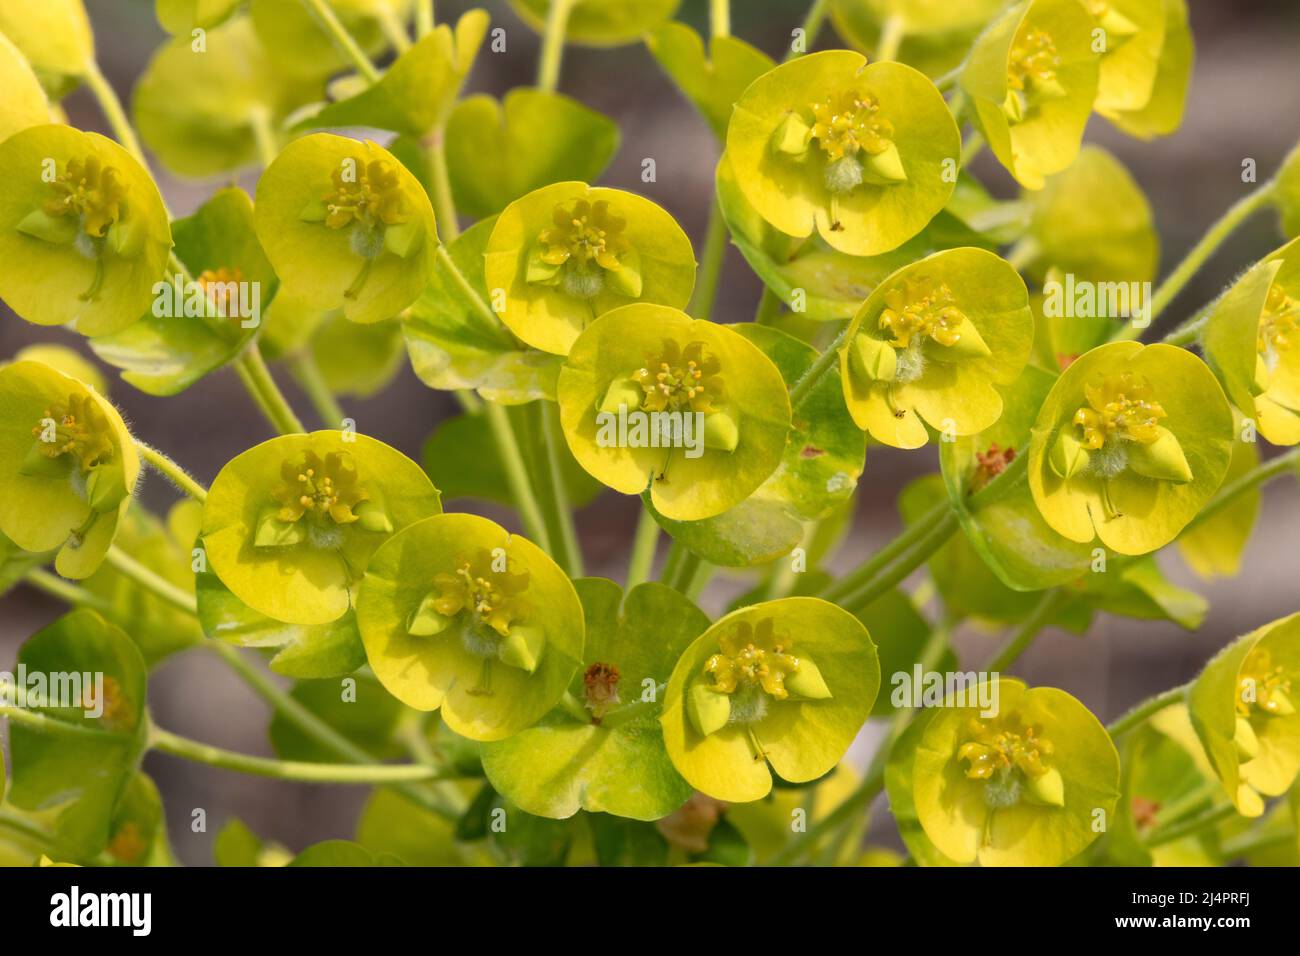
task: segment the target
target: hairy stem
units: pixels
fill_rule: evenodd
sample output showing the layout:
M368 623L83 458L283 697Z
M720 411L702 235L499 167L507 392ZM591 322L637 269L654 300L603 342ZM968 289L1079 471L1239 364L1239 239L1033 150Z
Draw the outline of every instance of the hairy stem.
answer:
M340 21L327 0L301 0L307 9L314 14L340 51L347 57L359 74L372 83L376 82L381 76L373 63Z
M549 554L554 553L541 508L530 482L516 435L505 408L496 402L485 402L484 413L491 429L500 461L505 471L508 484L525 529L525 534Z
M149 466L162 475L181 491L202 504L207 498L207 489L195 480L179 465L163 453L138 440L134 443L140 456Z
M116 93L111 84L103 74L97 62L92 60L82 78L99 105L116 139L147 171L148 163L138 138Z
M347 416L326 381L314 356L310 351L305 350L290 360L289 365L295 379L307 396L322 423L326 428L335 429L341 428Z
M539 475L548 534L556 550L556 561L571 578L584 576L583 558L576 531L561 463L561 457L565 440L561 428L558 405L543 401L538 403L538 414L545 461Z
M1118 737L1144 722L1157 712L1181 702L1185 697L1191 685L1181 685L1155 695L1138 704L1105 728L1112 737Z
M630 590L649 579L655 556L659 537L659 526L646 506L642 506L640 510L633 541L626 579L626 590Z
M713 313L727 248L728 232L716 195L711 205L697 283L688 310L694 318L709 319Z
M460 236L459 220L452 190L447 161L445 143L445 130L437 129L424 138L425 155L428 165L432 197L438 228L442 238L448 242L453 241Z
M1058 611L1068 602L1069 598L1064 592L1058 589L1051 589L1044 592L1038 603L1012 636L997 652L985 667L986 671L1000 673L1013 664L1032 644Z
M109 565L163 601L183 612L192 615L196 615L196 604L193 596L165 579L129 555L115 544L110 546L106 555L106 560Z
M302 423L275 382L257 346L254 342L232 363L249 392L274 428L281 434L300 434L306 431Z

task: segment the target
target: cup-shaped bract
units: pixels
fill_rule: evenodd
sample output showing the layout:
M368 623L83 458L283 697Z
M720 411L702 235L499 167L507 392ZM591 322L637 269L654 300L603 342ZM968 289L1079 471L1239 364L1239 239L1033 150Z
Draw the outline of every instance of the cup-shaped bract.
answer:
M1093 349L1071 364L1054 385L1035 420L1029 452L1029 483L1036 505L1047 523L1065 538L1086 544L1098 537L1105 546L1121 554L1140 556L1171 542L1219 488L1231 459L1234 430L1233 415L1223 391L1204 361L1189 352L1171 345L1118 342Z
M94 41L90 23L82 0L43 0L39 3L32 3L27 0L0 0L0 32L20 49L52 98L60 99L74 88L91 68L95 60Z
M1144 139L1171 134L1182 124L1194 58L1194 44L1189 25L1186 0L1084 0L1084 7L1093 15L1102 34L1094 33L1094 42L1104 39L1105 47L1101 54L1096 110L1129 135Z
M935 85L916 69L894 62L867 64L861 53L827 50L780 65L752 82L736 104L727 132L726 148L737 183L751 205L775 228L791 236L806 237L816 231L834 250L868 257L892 250L919 233L946 204L955 187L955 170L960 151L960 131Z
M0 177L6 185L0 196L0 297L21 317L40 326L72 323L83 335L99 335L125 328L150 309L154 284L163 277L171 244L168 216L160 195L148 172L124 149L108 138L58 124L25 128L0 145Z
M567 10L564 31L566 39L574 43L599 47L617 46L638 41L641 37L672 18L682 0L566 0ZM510 0L511 7L518 16L539 32L545 30L554 0Z
M840 365L846 403L856 423L878 441L899 448L918 448L928 443L926 424L950 436L972 435L995 423L1004 407L995 385L1013 382L1027 363L1033 340L1033 322L1026 285L1007 261L985 250L967 247L939 252L899 269L879 284L852 319L840 351Z
M1263 814L1265 799L1287 793L1300 771L1300 714L1295 703L1300 690L1300 613L1265 625L1231 644L1210 661L1188 691L1188 706L1193 726L1209 761L1239 813L1253 817Z
M203 46L197 48L188 32L157 49L134 90L133 113L143 141L167 169L187 177L206 177L234 170L260 160L258 137L276 129L291 111L321 96L323 83L294 77L278 69L269 53L261 44L248 18L241 16L206 31Z
M752 605L721 618L685 650L668 682L660 720L668 753L680 773L692 786L710 796L730 802L746 802L763 798L772 788L772 771L791 784L814 780L835 768L871 712L881 682L877 650L864 625L843 609L816 598L794 597Z
M1084 705L1061 689L1027 688L1020 680L998 679L970 688L963 698L949 698L943 707L919 718L927 722L915 738L912 793L916 814L927 837L942 854L955 861L990 866L1057 866L1068 862L1096 839L1112 813L1120 793L1120 758L1105 728Z
M578 463L598 481L624 494L639 494L649 488L655 510L673 520L693 521L717 515L748 497L779 466L790 430L791 416L787 387L776 365L753 343L728 327L692 318L674 308L638 304L617 309L599 318L577 339L560 373L557 392L565 438Z
M566 355L582 331L595 319L613 309L635 303L685 308L694 288L696 265L690 240L673 218L658 205L633 193L567 181L538 189L511 203L498 217L485 249L485 278L490 297L504 299L497 311L504 324L525 343L548 353Z
M539 547L484 518L465 514L445 514L418 522L392 538L374 556L361 587L357 608L358 624L371 667L385 688L402 702L420 711L440 710L443 721L452 731L476 741L502 740L534 724L558 703L583 660L584 611L571 581Z
M441 512L440 495L420 466L389 446L365 435L335 431L319 431L306 435L288 435L268 440L236 456L216 476L203 507L202 542L210 567L235 596L255 610L277 620L300 625L327 624L347 613L371 557L394 533L415 522Z
M1085 126L1092 111L1098 87L1099 56L1092 47L1092 32L1097 24L1078 0L1024 0L1005 13L975 42L959 80L971 103L972 114L997 158L1022 185L1032 189L1042 188L1044 177L1067 168L1079 151Z
M373 142L359 142L324 132L298 139L285 148L263 174L256 190L255 227L260 241L284 287L311 307L322 311L340 308L350 320L366 323L393 318L418 298L430 279L438 240L433 209L421 184L394 156Z
M965 0L961 3L953 3L948 0L831 0L831 17L837 32L851 45L870 57L879 46L887 24L902 33L897 59L936 77L959 66L976 35L1005 5L1004 0Z
M19 130L32 126L49 123L51 117L50 108L43 88L23 54L4 34L0 32L0 88L5 89L5 96L0 102L0 143Z
M1300 444L1300 238L1277 250L1246 273L1213 305L1202 339L1207 358L1234 404L1257 424L1258 431L1269 441L1280 446Z
M140 468L136 447L116 408L89 386L37 361L20 361L0 368L0 531L26 552L58 551L55 568L67 578L84 578L93 573L103 560L138 479Z

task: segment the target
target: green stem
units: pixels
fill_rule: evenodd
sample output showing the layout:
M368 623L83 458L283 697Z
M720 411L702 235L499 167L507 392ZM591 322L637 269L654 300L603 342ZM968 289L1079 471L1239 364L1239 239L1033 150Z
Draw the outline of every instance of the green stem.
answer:
M1221 848L1225 859L1238 859L1258 851L1293 843L1298 838L1295 829L1287 829L1277 832L1248 833L1231 840L1224 841Z
M374 785L421 782L447 778L436 768L418 764L395 765L383 764L336 764L278 760L248 755L201 743L156 727L152 727L149 740L154 749L188 760L251 775L301 782Z
M104 614L112 613L115 609L109 601L81 586L72 583L44 569L33 569L24 576L24 580L33 587L74 607L86 607Z
M563 56L568 19L577 0L551 0L545 25L542 49L538 67L537 86L544 91L553 92L557 89Z
M247 387L274 428L282 434L301 434L306 430L275 382L257 346L254 342L243 351L233 364Z
M505 408L496 402L485 402L484 413L491 428L500 461L505 471L509 487L524 525L526 535L549 554L553 552L542 511L529 480L516 435Z
M716 196L711 205L697 283L688 310L694 318L707 319L712 316L727 248L728 231Z
M1181 702L1185 697L1189 689L1189 685L1181 685L1153 696L1137 705L1107 726L1107 732L1113 737L1118 737L1144 722L1155 713Z
M710 13L711 35L714 38L730 36L730 0L710 0Z
M689 593L691 585L700 569L701 565L701 560L699 556L690 550L683 548L680 559L675 568L672 577L665 582L671 587L685 595Z
M1275 188L1274 183L1270 181L1260 185L1229 208L1208 230L1156 290L1152 298L1148 320L1154 322L1218 249L1251 215L1271 202ZM1143 330L1129 321L1112 338L1120 340L1137 338Z
M8 684L0 685L0 716L8 719L11 725L18 724L39 733L67 737L72 737L100 742L114 738L122 739L130 735L122 732L107 731L98 726L59 720L33 709L29 709L20 703L12 704L7 702L9 695L20 689Z
M435 253L437 259L449 273L456 286L466 297L480 314L495 326L500 323L500 319L470 282L448 253L446 245L439 245Z
M187 614L193 615L197 614L194 596L168 581L149 568L137 561L116 545L110 545L106 555L106 562L120 573L129 578L160 599Z
M670 546L663 565L660 570L659 579L660 583L671 586L672 582L678 575L678 570L686 555L686 549L675 539L670 538Z
M352 63L359 74L373 84L381 77L378 70L337 17L327 0L301 0L308 9L314 13L324 28L330 35L336 45Z
M886 18L883 24L875 55L875 61L891 61L897 59L899 48L906 33L904 19L900 16L894 15Z
M770 287L764 286L762 295L756 310L753 321L756 325L772 326L780 315L783 303L779 296Z
M985 147L987 142L983 134L978 131L974 131L962 142L959 165L964 170Z
M269 112L265 107L256 107L250 111L248 119L250 127L254 137L260 164L264 169L270 166L280 151L279 140Z
M846 595L840 603L848 610L864 609L893 588L900 584L946 542L958 528L958 522L955 514L950 509L932 530L921 538L909 549L903 553L875 579L858 590Z
M394 12L390 6L384 3L375 6L375 14L382 32L399 55L410 49L412 44L404 23Z
M182 492L201 503L205 502L208 490L188 475L183 468L163 453L137 439L135 444L140 457L151 467L166 478Z
M564 440L560 425L558 404L542 401L537 409L540 420L540 431L545 454L544 466L541 470L542 501L550 539L556 547L556 561L570 577L582 577L584 573L583 558L577 536L564 476L561 467L561 456Z
M309 351L303 351L290 361L290 367L297 382L306 394L322 423L326 428L333 429L342 428L347 415L339 404L325 379L313 354Z
M102 72L97 62L92 60L82 77L104 114L115 137L128 152L148 171L148 163L138 138L114 89Z
M445 242L454 241L460 234L459 221L448 169L445 144L445 130L439 129L429 134L424 140L436 219L441 236Z
M965 62L944 74L934 80L935 85L942 93L954 88L965 67Z
M1148 848L1157 847L1200 832L1213 826L1235 815L1237 811L1233 804L1222 804L1184 822L1166 827L1154 829L1144 842Z
M828 348L818 356L816 360L790 390L790 404L792 409L797 409L816 386L822 377L837 365L839 357L838 353L845 340L850 326L846 324L845 328L841 330Z
M821 596L828 601L836 602L869 582L887 565L940 524L951 509L946 500L937 505L880 549L859 567L825 589Z
M1218 492L1184 528L1182 534L1213 517L1229 505L1240 495L1289 473L1293 473L1300 479L1300 447L1296 447L1257 466L1249 472L1222 488Z
M785 58L787 61L803 54L812 49L820 33L828 13L829 5L829 0L814 0L801 26L804 36L804 50L796 53L793 46Z
M434 0L417 0L415 14L416 34L421 38L432 32L436 22Z
M1002 672L1009 668L1034 641L1059 610L1068 602L1068 595L1057 589L1052 589L1045 592L1030 613L1013 635L998 651L985 667L986 672Z
M659 527L648 508L643 506L640 511L633 541L626 579L626 590L628 591L649 579L655 556L659 537Z
M1169 332L1161 341L1166 344L1182 347L1187 347L1194 343L1208 323L1211 314L1212 304L1204 307Z

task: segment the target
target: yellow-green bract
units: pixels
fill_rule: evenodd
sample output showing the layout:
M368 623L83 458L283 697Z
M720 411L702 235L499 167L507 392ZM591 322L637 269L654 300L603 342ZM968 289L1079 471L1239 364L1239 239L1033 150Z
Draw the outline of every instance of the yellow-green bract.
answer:
M982 34L970 51L961 76L961 87L971 99L972 116L999 160L1023 186L1033 189L1042 188L1044 177L1067 168L1078 153L1086 123L1093 108L1098 85L1099 59L1091 44L1094 22L1078 0L1027 0L1009 9Z
M615 46L633 42L673 16L682 0L568 0L569 11L565 28L565 38L575 43L596 46ZM552 0L510 0L511 7L525 22L539 31L544 31Z
M790 235L803 238L816 231L832 248L855 255L875 255L895 248L922 230L943 207L954 190L960 150L960 132L939 91L926 76L898 62L868 64L862 55L848 51L826 51L783 64L756 79L736 102L725 143L736 180L751 205L773 226Z
M1187 703L1194 729L1222 786L1240 814L1253 817L1264 813L1264 798L1281 795L1290 788L1300 770L1300 716L1294 702L1300 687L1300 613L1269 623L1234 642L1212 659L1189 689Z
M718 514L748 497L779 466L791 425L787 387L777 367L750 341L727 327L692 318L674 308L634 304L605 314L578 337L561 372L557 391L565 437L576 459L594 478L624 494L640 494L648 488L656 511L674 520L697 520ZM659 430L663 420L670 433Z
M815 779L835 768L871 711L881 682L876 648L864 625L843 609L816 598L795 597L753 605L721 618L685 650L673 671L665 693L661 722L668 754L687 781L698 790L723 801L743 802L760 799L772 789L772 771L793 784Z
M463 736L480 741L502 740L534 724L559 702L583 659L584 621L582 606L568 577L539 547L482 517L449 513L418 522L392 538L372 559L357 599L358 623L371 667L387 690L408 706L425 711L439 709L446 726Z
M0 145L0 176L7 185L0 197L0 295L18 315L38 325L72 324L83 335L100 335L126 327L150 309L155 283L163 278L172 238L162 198L146 170L124 149L108 138L58 124L25 128Z
M1002 399L994 385L1012 383L1027 362L1034 337L1026 286L1010 263L987 251L972 247L941 251L900 269L878 284L851 322L839 357L846 403L856 423L880 442L899 448L916 448L928 443L926 424L951 436L970 435L994 424L1002 412Z
M1119 795L1119 756L1103 726L1079 701L1056 688L1027 688L1021 681L1001 679L996 682L996 696L980 694L989 687L972 688L978 698L997 700L992 715L974 701L954 698L917 719L918 728L910 736L915 751L898 757L911 760L912 798L920 826L937 851L957 863L977 862L986 866L1058 866L1077 855L1105 831Z
M21 129L50 122L51 114L45 93L33 71L20 50L0 32L0 85L6 92L0 104L0 143Z
M393 533L421 519L441 512L439 493L419 466L392 448L368 436L320 430L309 435L288 435L266 441L233 458L217 475L203 508L202 541L210 565L224 584L245 604L275 620L304 625L329 623L344 615L352 605L355 591L373 554Z
M504 325L527 344L553 354L566 355L581 332L594 320L612 309L638 302L685 309L694 288L696 265L690 240L667 212L647 199L624 191L565 181L538 189L510 204L497 219L484 251L486 288Z
M1244 415L1254 419L1261 434L1275 445L1294 445L1300 442L1300 240L1294 240L1264 259L1243 276L1213 305L1203 336L1206 356L1233 402Z
M66 578L84 578L92 574L104 559L141 470L135 444L115 407L88 386L40 362L20 361L0 369L0 532L28 552L58 551L54 567Z
M60 99L76 87L95 60L94 41L90 24L82 0L44 0L40 3L31 3L26 0L0 0L0 31L20 49L53 99Z
M1122 554L1145 554L1171 542L1219 488L1231 457L1234 419L1222 390L1203 361L1183 349L1163 344L1145 346L1132 342L1118 342L1093 349L1071 365L1052 388L1035 421L1029 453L1029 481L1034 500L1047 523L1066 538L1085 544L1099 538L1106 547Z
M350 320L369 323L392 318L417 299L430 278L438 240L433 210L421 184L395 157L373 142L364 143L321 132L299 139L287 146L263 174L258 184L254 216L257 235L284 287L307 304L321 310L340 308Z

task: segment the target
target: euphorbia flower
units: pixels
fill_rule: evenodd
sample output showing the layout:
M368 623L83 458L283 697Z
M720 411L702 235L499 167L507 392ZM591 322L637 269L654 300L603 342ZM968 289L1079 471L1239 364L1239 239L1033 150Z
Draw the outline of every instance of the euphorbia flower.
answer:
M581 661L583 649L583 610L572 585L560 568L535 545L478 516L449 513L418 522L393 536L370 562L357 603L358 623L371 667L389 692L409 706L426 711L439 709L448 728L475 741L499 740L529 727L558 703Z
M115 407L89 386L37 361L19 361L0 369L0 523L0 531L26 552L58 551L55 568L67 578L85 578L101 564L139 476L139 461L133 440Z
M696 266L690 240L668 213L654 203L632 193L568 181L538 189L511 203L495 222L485 253L486 283L491 295L504 294L504 308L498 311L505 325L526 343L547 352L566 355L577 337L594 319L615 308L637 302L684 308L693 290Z
M696 520L718 514L749 496L779 465L790 427L789 396L779 370L754 344L725 326L691 318L674 308L635 304L610 312L593 323L576 341L560 374L557 390L565 436L576 459L595 479L627 495L649 491L657 512L676 520Z
M1029 481L1034 500L1048 525L1068 539L1086 544L1099 537L1106 547L1123 554L1144 554L1171 542L1220 486L1230 461L1233 436L1233 416L1221 389L1204 362L1187 351L1171 346L1119 342L1093 349L1070 365L1053 387L1036 419L1029 451Z
M44 326L72 323L84 335L100 335L126 327L150 309L153 284L163 277L172 239L160 194L146 171L121 146L102 136L57 125L42 125L24 129L0 145L0 174L7 186L0 198L0 297L24 319Z
M923 712L901 745L908 746L915 811L926 836L942 854L956 862L998 866L1056 866L1065 863L1095 840L1110 816L1119 796L1119 756L1103 726L1078 700L1056 688L1028 688L1017 680L999 679L994 694L981 693L979 698L995 700L996 714L966 700L948 700L943 707Z
M1077 0L1025 0L1006 11L981 35L967 58L960 82L971 101L973 116L996 156L1020 183L1031 189L1042 188L1044 177L1067 168L1078 153L1084 129L1096 98L1100 58L1091 45L1095 22Z
M1300 615L1292 615L1261 627L1231 644L1209 662L1188 693L1188 705L1194 729L1229 798L1243 816L1258 816L1264 812L1264 799L1288 792L1300 771L1300 654Z
M745 802L765 797L773 783L767 764L783 779L794 783L816 779L834 768L871 711L881 681L876 648L862 623L841 609L820 599L796 597L746 607L717 621L683 653L668 683L661 720L667 750L679 772L697 789L722 801Z
M284 149L263 175L258 184L254 216L258 238L286 289L308 306L322 311L339 308L354 322L375 322L394 317L419 297L432 273L432 261L438 242L432 207L419 181L388 152L372 142L362 143L322 132L299 139Z
M1189 28L1186 0L1083 0L1083 5L1103 33L1105 48L1100 57L1099 80L1095 109L1127 133L1145 139L1174 132L1181 125L1192 68L1193 44Z
M281 436L258 445L228 462L213 483L203 509L202 540L210 565L222 582L245 604L273 619L296 624L325 624L346 614L371 556L393 533L422 518L441 512L438 492L418 465L385 444L366 436L319 430L309 435Z
M926 424L953 435L970 435L994 424L1002 411L1002 399L993 385L1011 383L1024 367L1032 345L1033 325L1025 285L1011 265L986 250L963 248L940 252L898 270L879 284L851 322L839 355L846 403L856 423L879 441L900 448L916 448L928 443Z
M1276 445L1300 444L1300 240L1292 241L1255 266L1214 304L1203 337L1207 358L1233 401L1244 414L1256 420L1260 434Z
M727 133L727 155L737 182L750 204L774 227L791 236L806 237L816 231L832 248L854 255L865 256L888 252L914 236L943 208L954 188L955 178L943 175L943 163L959 157L959 130L940 93L924 75L906 65L890 62L867 65L864 57L851 51L827 51L806 56L777 67L754 81L737 102Z

